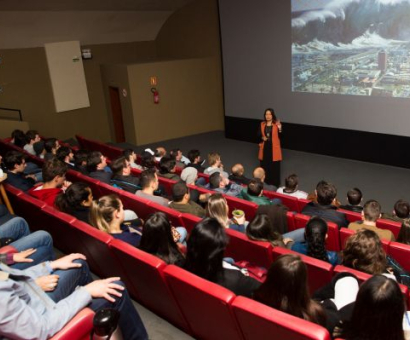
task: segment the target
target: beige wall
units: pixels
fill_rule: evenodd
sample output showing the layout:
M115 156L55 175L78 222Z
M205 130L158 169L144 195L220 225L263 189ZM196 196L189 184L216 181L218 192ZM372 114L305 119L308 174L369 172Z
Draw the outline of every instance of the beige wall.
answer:
M128 74L130 93L134 115L136 138L139 145L210 131L219 130L223 117L211 110L219 106L218 90L213 85L218 81L217 77L213 72L215 68L215 64L212 58L205 59L191 59L140 64L128 65ZM158 81L157 88L159 92L160 104L154 104L150 81L150 76L156 76Z

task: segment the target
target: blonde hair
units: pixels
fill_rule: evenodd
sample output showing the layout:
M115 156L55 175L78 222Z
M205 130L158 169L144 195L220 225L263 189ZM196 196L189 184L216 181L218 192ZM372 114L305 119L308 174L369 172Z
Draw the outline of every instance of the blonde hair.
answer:
M113 220L113 216L115 211L121 209L121 201L117 195L112 194L104 196L99 199L92 202L90 213L90 224L96 228L107 233L111 232L110 231L110 225Z
M226 199L222 196L223 195L218 193L216 194L212 194L209 198L208 203L206 209L206 213L207 217L211 217L217 219L220 224L225 228L229 227L228 224L229 220L228 216L229 210Z
M208 154L208 162L210 166L212 166L216 163L217 163L218 160L220 160L220 154L215 152L213 152Z

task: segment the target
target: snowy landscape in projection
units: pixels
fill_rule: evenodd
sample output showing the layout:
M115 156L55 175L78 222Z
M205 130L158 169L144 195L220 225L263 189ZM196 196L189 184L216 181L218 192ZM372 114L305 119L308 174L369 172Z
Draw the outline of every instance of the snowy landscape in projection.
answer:
M299 92L323 93L410 98L410 0L292 0L292 91Z

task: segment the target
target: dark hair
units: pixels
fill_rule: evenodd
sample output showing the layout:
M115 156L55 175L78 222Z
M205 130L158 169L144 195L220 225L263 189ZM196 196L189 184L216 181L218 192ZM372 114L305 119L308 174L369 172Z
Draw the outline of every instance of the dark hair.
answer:
M320 181L317 186L316 188L317 194L317 200L320 205L330 205L336 197L337 193L336 187L332 184L325 181Z
M397 282L382 275L375 275L362 284L358 293L350 321L345 324L343 328L343 338L349 340L404 340L403 324L403 316L405 312L405 305L402 293Z
M175 168L176 164L176 163L175 159L169 156L163 156L160 161L159 168L160 173L162 174L166 174L171 173L171 171Z
M305 228L305 237L307 244L307 255L317 259L329 262L329 260L325 246L326 238L327 233L328 229L326 221L319 217L312 217L308 222Z
M47 139L44 145L44 147L47 153L52 153L52 148L53 150L56 146L57 140L56 138L50 138L48 139Z
M17 147L23 148L26 143L26 137L24 132L20 130L17 129L12 132L11 136L14 140L14 145L19 146Z
M143 171L140 176L140 185L142 189L148 188L153 180L154 182L156 173L153 169L148 169L144 171Z
M269 110L271 112L272 116L272 120L275 124L277 120L277 118L273 108L267 108L266 110L265 108L264 115L264 119L266 122L266 114Z
M292 315L324 326L326 322L326 317L322 308L319 304L310 299L307 277L307 268L299 256L288 254L279 256L275 262L269 268L266 281L254 292L254 299L258 301L281 311Z
M81 149L77 151L76 151L74 155L74 161L76 168L84 166L83 163L84 161L87 165L87 159L90 152L89 150Z
M401 199L397 201L394 206L394 211L397 217L404 219L404 218L408 218L410 213L410 207L409 202L406 201L402 199Z
M144 225L144 231L141 239L139 248L142 250L154 255L158 257L169 264L181 263L184 259L184 258L174 240L171 229L171 225L166 215L162 212L156 212L148 218Z
M122 156L111 162L110 167L111 168L114 175L122 175L123 171L123 170L127 165L127 158L124 156Z
M87 169L89 172L93 172L96 171L98 166L102 161L101 162L102 153L98 151L92 151L88 154L87 161Z
M347 195L348 201L350 205L359 205L362 199L362 193L360 189L356 188L351 188L347 193Z
M400 229L400 231L398 235L397 242L410 245L410 221L408 220L404 220Z
M8 151L5 155L4 159L4 163L7 169L11 171L13 171L15 167L16 163L17 165L21 165L25 159L25 155L21 152L15 151Z
M124 149L123 151L123 155L128 161L130 157L134 152L135 154L135 151L134 150L129 148L130 149Z
M375 200L369 200L364 204L363 208L363 212L365 220L374 222L380 217L381 211L381 207L379 203Z
M189 191L189 190L185 182L181 181L173 185L172 190L172 195L173 201L177 202L181 202L184 197Z
M345 266L373 275L382 273L386 270L387 264L386 254L383 249L380 239L377 234L373 231L365 229L361 229L347 239L345 248L342 253L343 262L341 263Z
M63 146L59 148L56 153L56 158L61 161L64 162L65 162L65 158L71 153L72 153L72 151L69 147Z
M299 182L298 180L298 176L296 174L292 174L287 177L286 176L285 183L285 188L292 191L295 191L297 187Z
M91 189L88 184L81 182L75 182L68 187L66 191L59 194L56 199L55 204L57 208L61 211L71 214L76 210L82 207L82 202L87 201L91 191Z
M147 151L144 151L141 155L141 166L142 166L149 169L154 168L156 168L156 163L154 155Z
M249 195L258 197L261 193L263 189L263 184L261 180L259 179L254 178L250 180L250 181L247 188L247 192Z
M214 189L219 188L221 181L223 180L222 177L221 173L217 171L218 172L214 172L211 176L210 174L209 180L210 188Z
M36 136L37 134L38 136L38 132L35 130L28 130L26 133L26 142L29 143L33 140L35 140Z
M185 265L185 269L201 277L210 281L215 282L223 275L223 268L222 264L224 253L228 240L224 229L215 218L205 218L196 225L191 234L187 244L187 252Z
M190 161L191 162L193 163L194 162L196 158L200 156L200 151L195 149L194 150L190 150L187 155L187 157Z
M49 182L53 180L56 176L65 176L68 170L68 167L66 163L60 161L60 160L54 158L50 160L46 162L45 162L42 168L43 181L45 182Z
M170 150L170 158L176 160L176 158L178 154L178 152L182 152L181 149L177 148L173 148L175 149Z
M44 141L41 140L33 144L33 148L37 156L40 156L43 152L45 149L45 145Z
M249 224L246 229L246 234L249 239L256 241L263 241L273 243L271 244L275 246L282 245L282 241L283 239L282 235L274 230L271 219L265 214L257 214L254 218Z

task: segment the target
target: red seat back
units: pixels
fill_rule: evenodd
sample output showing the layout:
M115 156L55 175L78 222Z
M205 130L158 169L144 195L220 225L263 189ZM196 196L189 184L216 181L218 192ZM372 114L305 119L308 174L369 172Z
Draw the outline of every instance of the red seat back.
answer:
M397 239L401 228L402 223L400 222L392 221L385 219L378 219L376 222L376 226L381 229L386 229L391 231L394 235L395 239Z
M225 340L244 339L232 312L230 308L230 303L235 299L235 294L229 290L199 277L173 265L168 265L164 271L165 277L185 317L189 324L195 338L202 339Z
M224 195L226 199L229 208L229 212L230 216L232 215L232 211L236 209L244 210L245 214L246 220L250 221L255 217L258 206L256 203L247 201L246 200L237 198L232 196Z
M408 272L410 272L410 245L400 243L396 242L390 242L388 248L387 253L394 259Z
M349 223L358 221L362 220L362 216L361 213L357 212L349 211L351 210L338 209L338 211L345 214L347 219L349 222Z
M299 207L298 199L295 197L275 192L267 191L263 191L264 195L271 199L274 198L280 199L282 202L282 204L288 207L290 211L296 212L300 212Z
M49 339L52 340L70 340L74 339L79 340L86 340L90 339L90 334L93 328L93 323L94 313L90 308L85 308L76 314L73 319L72 319L58 332L54 336Z
M188 214L182 214L181 217L183 221L184 226L187 230L189 235L191 233L197 223L202 220L200 217L194 215Z
M104 143L86 138L78 135L76 135L76 137L81 147L81 148L86 149L93 151L99 151L105 156L112 160L121 156L122 156L122 149L114 146L108 145Z
M298 199L298 207L299 207L298 211L301 212L302 212L303 208L309 203L312 201L305 199Z
M246 340L255 340L268 339L271 335L272 339L289 340L330 340L331 338L327 330L319 325L304 320L285 313L245 297L238 296L232 303L232 308Z
M287 219L288 231L292 231L296 229L294 217L294 212L287 211L289 212L286 213Z

